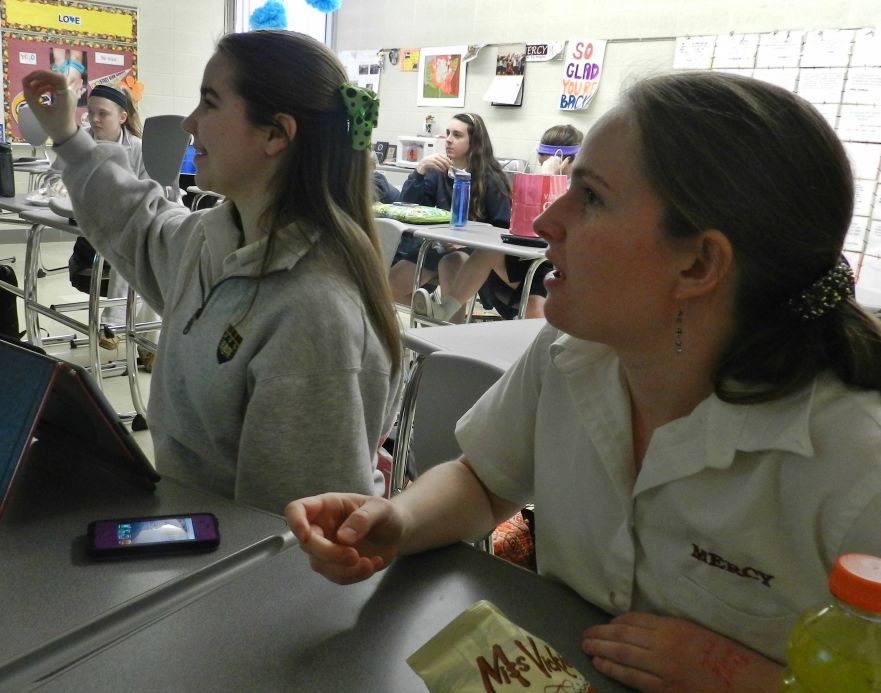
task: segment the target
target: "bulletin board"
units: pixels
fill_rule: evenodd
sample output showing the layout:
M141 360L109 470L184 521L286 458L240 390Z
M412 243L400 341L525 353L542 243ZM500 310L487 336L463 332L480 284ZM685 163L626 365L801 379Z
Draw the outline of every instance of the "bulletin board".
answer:
M2 39L3 77L3 124L6 141L22 141L18 125L18 110L24 102L21 83L23 76L36 69L54 70L68 76L69 84L79 95L77 114L81 117L86 109L86 100L92 88L99 85L120 83L128 77L136 77L137 43L137 10L133 8L62 0L4 0L0 12L0 35Z

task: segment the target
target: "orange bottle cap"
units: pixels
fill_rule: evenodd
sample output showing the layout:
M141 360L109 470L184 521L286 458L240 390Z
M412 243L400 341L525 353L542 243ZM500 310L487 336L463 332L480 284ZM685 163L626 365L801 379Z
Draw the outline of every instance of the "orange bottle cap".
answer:
M852 606L868 611L881 613L881 558L869 555L852 553L840 556L836 561L829 578L829 589L835 597Z

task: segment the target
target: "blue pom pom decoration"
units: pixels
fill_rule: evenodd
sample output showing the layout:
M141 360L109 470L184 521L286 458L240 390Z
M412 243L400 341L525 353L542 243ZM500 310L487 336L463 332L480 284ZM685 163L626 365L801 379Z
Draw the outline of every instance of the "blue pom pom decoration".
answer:
M306 0L306 3L324 13L329 13L338 10L341 4L341 0Z
M286 29L287 25L286 12L284 6L276 0L268 0L264 5L254 10L249 19L249 27L252 30L269 29Z

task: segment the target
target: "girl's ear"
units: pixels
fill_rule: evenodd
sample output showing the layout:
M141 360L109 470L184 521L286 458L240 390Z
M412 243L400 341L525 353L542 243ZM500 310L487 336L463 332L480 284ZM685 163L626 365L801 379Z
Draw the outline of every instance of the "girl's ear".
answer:
M266 154L269 156L275 156L285 150L295 138L297 130L297 123L295 118L289 114L284 113L280 113L275 116L275 124L266 128Z
M702 232L696 240L692 250L686 254L686 263L680 271L677 298L681 300L698 297L719 289L727 280L732 270L733 258L733 248L728 237L719 230L711 229Z
M124 109L120 109L121 114L120 119L120 124L125 124L127 121L129 116L128 112Z

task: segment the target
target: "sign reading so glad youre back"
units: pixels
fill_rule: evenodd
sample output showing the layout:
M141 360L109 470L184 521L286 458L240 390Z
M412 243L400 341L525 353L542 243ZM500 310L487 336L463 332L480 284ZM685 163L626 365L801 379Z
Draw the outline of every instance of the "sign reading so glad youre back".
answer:
M560 110L580 110L587 109L593 97L599 89L606 41L602 40L570 39L567 43L564 61L560 100Z

